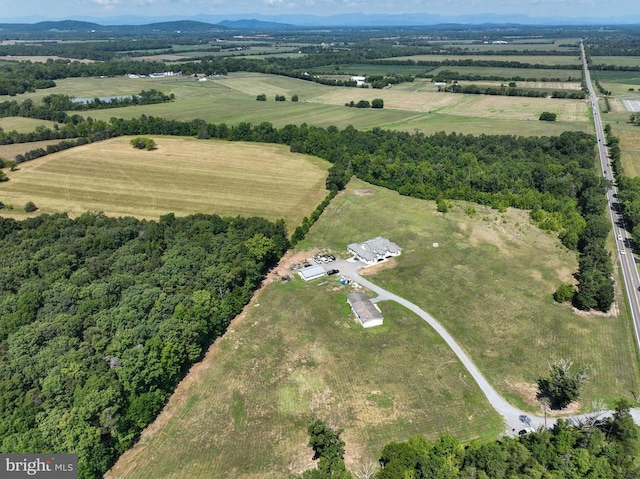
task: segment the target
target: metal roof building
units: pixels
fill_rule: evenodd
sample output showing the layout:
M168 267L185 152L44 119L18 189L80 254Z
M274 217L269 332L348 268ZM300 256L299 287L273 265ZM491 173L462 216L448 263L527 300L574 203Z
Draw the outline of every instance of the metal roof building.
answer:
M310 281L322 277L326 275L326 273L323 267L319 265L315 265L304 268L298 271L299 276L305 281Z
M366 328L382 325L383 323L383 317L381 313L364 293L358 292L347 295L347 301L350 305L354 313L362 325Z

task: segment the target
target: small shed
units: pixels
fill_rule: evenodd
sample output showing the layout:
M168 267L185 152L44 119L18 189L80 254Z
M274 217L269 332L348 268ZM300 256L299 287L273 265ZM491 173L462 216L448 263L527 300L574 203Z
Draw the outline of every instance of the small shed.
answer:
M319 265L314 265L302 269L298 271L299 276L305 281L310 281L322 277L326 275L326 273L323 267Z
M347 297L347 301L351 307L355 315L363 327L367 328L383 325L383 317L381 313L373 303L361 292L355 292L349 294Z

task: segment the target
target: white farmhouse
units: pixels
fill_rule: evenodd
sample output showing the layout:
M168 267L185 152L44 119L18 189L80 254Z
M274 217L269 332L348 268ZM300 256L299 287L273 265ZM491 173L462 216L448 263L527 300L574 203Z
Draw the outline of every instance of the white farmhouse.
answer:
M377 237L361 243L353 243L348 245L347 251L355 256L358 260L363 262L368 265L372 265L388 258L400 255L402 250L399 246L382 237Z

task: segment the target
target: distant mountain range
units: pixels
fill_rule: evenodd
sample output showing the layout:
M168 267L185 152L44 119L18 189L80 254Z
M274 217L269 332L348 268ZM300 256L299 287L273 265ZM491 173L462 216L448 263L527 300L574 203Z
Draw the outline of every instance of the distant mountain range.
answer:
M166 31L205 32L221 28L259 30L288 29L299 27L334 27L432 26L443 24L472 25L545 25L549 26L568 25L619 25L640 24L640 15L620 17L582 17L578 18L558 17L530 17L525 15L493 14L482 14L447 16L426 13L424 14L342 14L327 16L299 15L278 15L244 14L179 16L163 17L124 16L104 17L75 17L68 19L55 21L38 16L7 19L0 26L0 31L13 30L19 25L21 30L26 32L49 31L79 31L94 30L103 32L135 27L140 33L159 29Z

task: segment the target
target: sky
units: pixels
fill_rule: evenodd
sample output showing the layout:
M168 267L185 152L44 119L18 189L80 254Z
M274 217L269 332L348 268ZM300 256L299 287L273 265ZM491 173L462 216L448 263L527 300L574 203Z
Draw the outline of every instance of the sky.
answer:
M620 17L640 15L640 0L427 0L407 0L403 1L389 0L0 0L0 22L22 17L42 17L52 19L62 19L77 16L100 18L125 15L154 17L171 16L191 16L199 14L218 15L242 13L254 13L266 15L305 14L324 16L345 13L394 13L419 13L445 15L462 15L492 13L497 14L522 14L532 17Z

